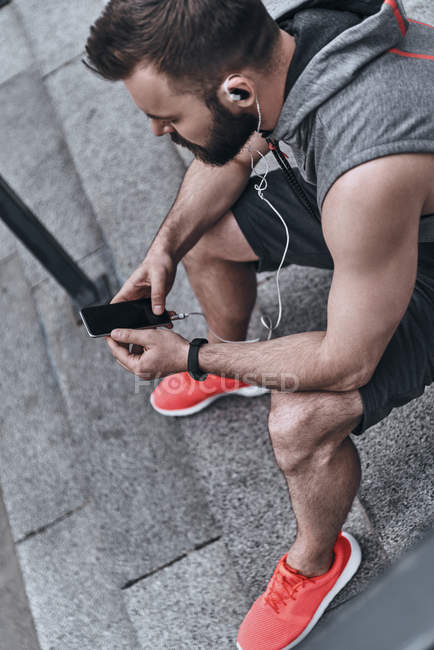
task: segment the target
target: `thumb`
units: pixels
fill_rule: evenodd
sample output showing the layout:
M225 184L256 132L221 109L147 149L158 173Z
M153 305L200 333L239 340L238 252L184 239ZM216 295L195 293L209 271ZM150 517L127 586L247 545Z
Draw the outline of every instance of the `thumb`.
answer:
M128 344L135 344L140 346L144 348L150 343L150 330L142 330L120 329L116 329L111 332L111 338L119 343Z
M152 307L154 314L159 315L163 314L165 308L166 288L166 278L164 272L160 272L158 273L154 273L151 278L151 291Z

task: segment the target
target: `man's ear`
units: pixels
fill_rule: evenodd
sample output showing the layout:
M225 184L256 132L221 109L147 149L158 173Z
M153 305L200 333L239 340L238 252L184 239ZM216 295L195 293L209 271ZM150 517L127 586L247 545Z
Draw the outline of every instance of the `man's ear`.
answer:
M256 98L254 86L251 81L241 74L234 74L227 77L218 89L218 97L222 104L229 108L236 106L243 109L248 108L255 104Z

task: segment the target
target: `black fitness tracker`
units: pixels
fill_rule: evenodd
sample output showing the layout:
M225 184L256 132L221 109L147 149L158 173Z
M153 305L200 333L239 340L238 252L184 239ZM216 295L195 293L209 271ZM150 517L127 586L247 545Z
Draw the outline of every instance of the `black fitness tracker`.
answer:
M205 381L208 376L208 373L204 374L200 368L198 359L200 347L205 344L208 344L208 340L204 339L194 339L190 344L189 352L188 357L188 373L194 380L199 381Z

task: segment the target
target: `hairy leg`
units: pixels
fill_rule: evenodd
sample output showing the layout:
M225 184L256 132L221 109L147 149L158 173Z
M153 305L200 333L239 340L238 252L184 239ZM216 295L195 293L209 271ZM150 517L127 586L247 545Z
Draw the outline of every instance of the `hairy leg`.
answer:
M245 339L252 311L255 304L257 284L254 262L258 259L241 232L232 213L228 213L216 226L205 234L198 243L183 259L191 285L206 317L211 329L223 339L237 341ZM212 343L220 341L209 331L209 339Z
M338 534L346 519L360 484L361 470L358 453L349 435L359 421L363 411L362 401L358 390L345 393L273 393L269 424L270 436L277 462L286 479L297 524L297 537L288 554L288 564L307 576L320 575L329 569L333 556L332 550Z

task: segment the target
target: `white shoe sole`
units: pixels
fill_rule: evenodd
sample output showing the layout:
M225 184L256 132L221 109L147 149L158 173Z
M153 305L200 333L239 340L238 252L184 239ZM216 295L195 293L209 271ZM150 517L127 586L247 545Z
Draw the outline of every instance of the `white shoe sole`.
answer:
M176 410L167 410L157 407L154 402L153 395L151 393L150 401L153 408L162 415L169 417L180 417L193 415L201 411L217 400L223 397L233 395L238 395L244 397L256 397L270 392L270 390L266 388L255 386L248 386L238 389L218 394L210 397L189 408Z
M310 633L319 620L330 603L355 574L360 566L362 556L360 547L356 539L350 533L344 532L342 534L350 543L352 551L346 566L334 586L323 599L310 622L300 636L289 645L281 649L284 650L289 650L295 647L304 640L306 636ZM238 650L243 650L241 646L237 643Z

